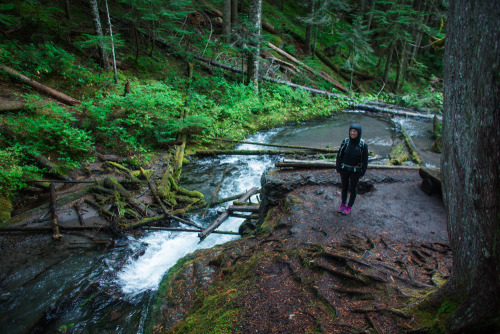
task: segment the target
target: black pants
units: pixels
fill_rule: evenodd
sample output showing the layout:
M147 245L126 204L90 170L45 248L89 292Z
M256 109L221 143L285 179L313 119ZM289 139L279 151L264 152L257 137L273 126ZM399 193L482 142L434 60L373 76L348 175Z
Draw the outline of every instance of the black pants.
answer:
M346 203L347 199L348 191L351 193L349 199L348 206L353 206L357 193L357 188L358 182L360 178L360 174L357 172L351 172L343 170L341 172L342 195L342 203Z

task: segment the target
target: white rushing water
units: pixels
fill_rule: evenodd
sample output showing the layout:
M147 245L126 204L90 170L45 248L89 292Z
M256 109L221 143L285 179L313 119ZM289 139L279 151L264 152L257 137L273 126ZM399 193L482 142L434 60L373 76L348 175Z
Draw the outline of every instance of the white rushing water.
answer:
M216 245L237 239L239 237L234 235L211 234L200 244L197 233L160 231L149 233L137 240L131 240L129 246L134 251L142 244L147 244L146 250L143 255L124 266L117 276L117 283L126 295L136 295L149 290L156 290L165 273L182 257L199 249L210 248ZM267 156L228 156L220 159L218 164L233 164L238 163L238 169L233 172L222 185L219 194L220 199L245 192L253 187L260 187L260 179L264 171L273 161ZM217 230L236 231L244 219L230 217ZM272 131L251 136L248 141L267 142L277 132ZM242 144L237 147L238 149L251 150L261 149L260 146ZM197 215L190 218L199 223L201 218ZM214 158L209 162L214 165Z

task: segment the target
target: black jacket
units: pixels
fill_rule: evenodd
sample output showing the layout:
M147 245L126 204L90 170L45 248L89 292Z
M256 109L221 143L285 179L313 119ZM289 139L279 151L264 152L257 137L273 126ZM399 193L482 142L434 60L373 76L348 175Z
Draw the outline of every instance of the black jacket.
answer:
M359 124L354 124L350 126L349 131L352 129L356 129L359 135L356 139L348 138L344 139L340 147L336 162L336 170L340 173L342 169L342 164L350 166L360 166L360 176L364 176L366 172L368 164L368 145L364 141L360 144L361 139L362 129Z

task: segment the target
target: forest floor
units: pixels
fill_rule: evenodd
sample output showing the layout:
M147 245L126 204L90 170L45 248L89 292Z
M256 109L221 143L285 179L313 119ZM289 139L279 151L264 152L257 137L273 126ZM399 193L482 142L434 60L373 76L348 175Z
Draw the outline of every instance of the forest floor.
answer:
M157 304L153 306L153 333L174 326L173 332L197 331L192 323L202 324L212 317L206 313L221 312L226 307L236 313L231 323L234 331L244 333L381 333L426 332L430 328L422 325L422 319L414 307L448 277L453 262L448 242L445 207L439 194L427 195L420 188L419 170L369 170L362 181L375 185L371 190L358 196L351 215L338 214L337 209L340 203L340 192L338 176L330 170L283 170L272 173L273 180L281 179L284 183L301 178L314 179L318 185L304 185L288 193L281 203L270 210L266 221L260 229L266 232L190 255L164 283L158 294ZM168 313L159 312L168 308Z

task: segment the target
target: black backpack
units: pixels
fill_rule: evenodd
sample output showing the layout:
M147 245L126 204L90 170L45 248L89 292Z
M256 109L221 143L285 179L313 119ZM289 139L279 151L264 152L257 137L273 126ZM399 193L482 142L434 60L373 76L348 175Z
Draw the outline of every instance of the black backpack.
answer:
M340 156L344 154L345 150L349 143L349 137L348 137L344 139L340 146L338 156ZM364 146L365 144L363 139L360 139L359 144L361 154L360 159L361 163L363 160L363 154Z

